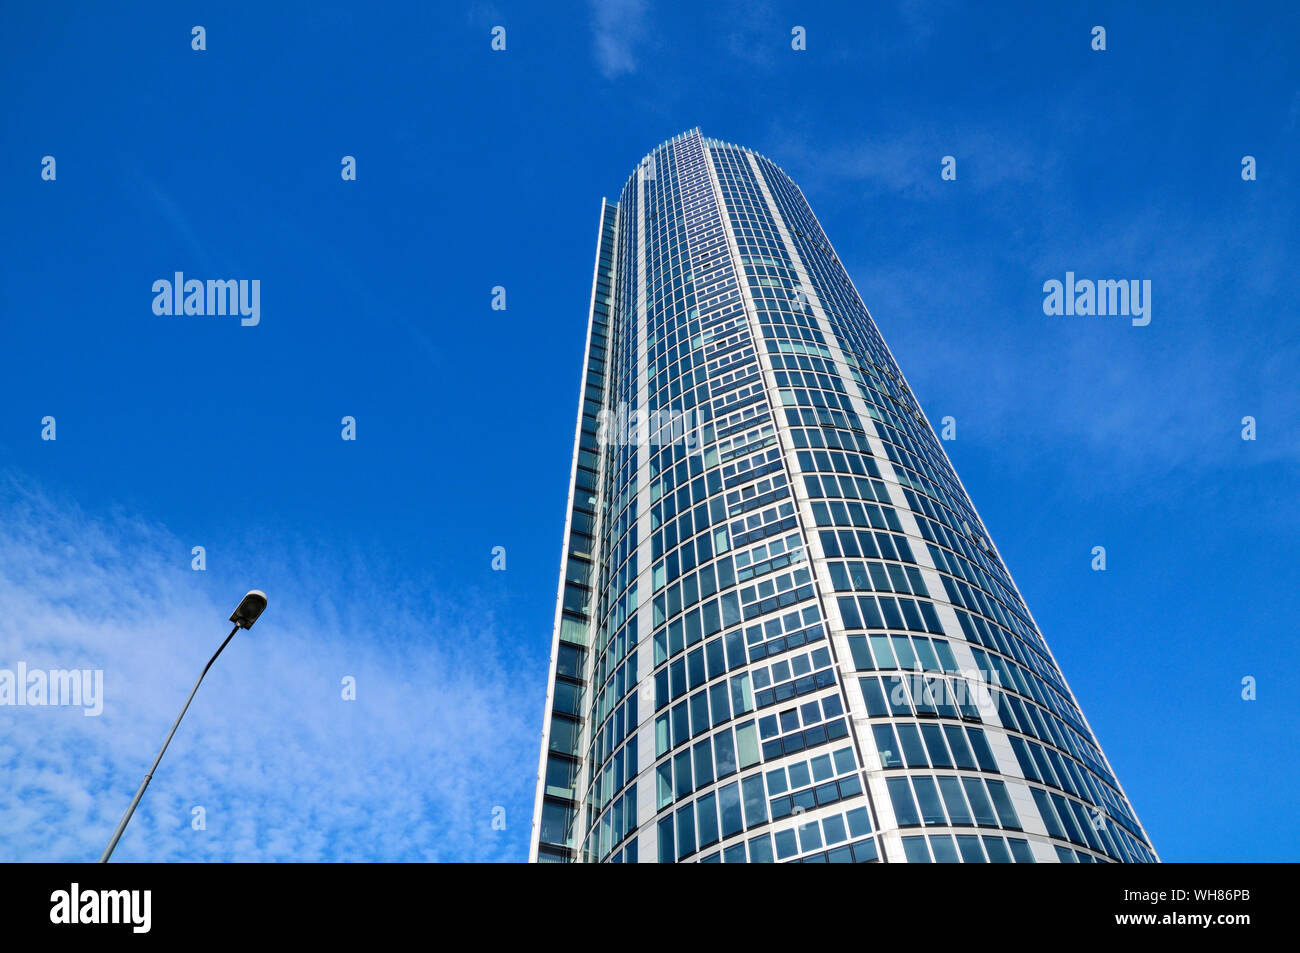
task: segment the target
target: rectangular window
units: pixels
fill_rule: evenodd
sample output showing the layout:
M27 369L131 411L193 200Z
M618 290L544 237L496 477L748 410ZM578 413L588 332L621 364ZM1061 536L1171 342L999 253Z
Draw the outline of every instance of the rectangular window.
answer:
M1004 828L1015 829L1020 829L1021 825L1008 795L1004 782L998 780L988 779L987 785L996 813L1001 824Z
M761 775L756 774L742 780L746 827L751 827L767 820L766 799Z
M708 642L706 648L707 673L710 680L726 672L726 665L724 643L722 637Z
M973 778L963 778L963 784L969 800L978 825L996 827L998 822L981 779Z
M983 841L991 862L996 863L1011 863L1012 859L1009 853L1003 838L992 836L984 836Z
M748 843L750 863L773 863L773 854L771 838L767 833L752 839Z
M876 717L889 715L887 704L877 678L871 677L864 677L859 679L860 686L869 716Z
M672 712L673 746L677 746L688 740L690 736L690 727L687 701L682 701L673 707Z
M956 840L964 863L982 863L986 862L978 837L973 835L957 835Z
M1040 814L1049 834L1054 837L1065 840L1069 839L1062 828L1046 792L1034 786L1031 791Z
M892 726L888 724L879 724L871 726L878 754L883 768L903 767L903 762Z
M931 859L926 843L926 838L922 836L911 836L902 838L906 861L910 863L929 863Z
M868 812L865 806L848 811L845 817L848 824L850 836L855 838L865 836L871 832L871 826Z
M719 803L721 816L722 834L724 838L739 832L743 827L741 808L741 799L739 783L732 783L721 788L718 792Z
M699 846L704 847L716 842L719 838L718 821L714 794L709 794L699 799L696 803L696 815Z
M969 737L981 770L994 773L998 773L998 766L983 731L979 729L972 728L969 732Z
M795 831L791 829L778 832L775 836L777 858L783 860L795 856L798 852L798 848L796 838Z
M972 770L977 766L967 741L966 734L962 727L957 725L944 725L944 731L952 751L957 767Z
M972 817L967 807L959 781L956 777L948 776L942 776L937 779L941 793L951 821L954 826L969 826L973 824Z
M1009 838L1009 845L1015 862L1020 863L1035 863L1032 851L1027 841L1021 839Z
M677 843L677 859L680 860L696 850L695 829L693 811L693 806L688 804L676 811Z
M714 747L717 777L723 778L737 770L735 745L730 729L714 735L712 740Z
M657 782L657 809L661 809L671 803L673 799L672 774L672 760L666 760L658 765L656 770Z
M692 735L697 736L710 728L709 715L707 691L703 690L690 697L690 705L692 729Z
M693 789L691 769L691 754L689 750L685 750L674 756L675 796L679 798L689 795Z
M692 748L695 773L695 787L702 787L711 783L714 779L713 771L714 767L710 739L705 739Z
M869 651L866 636L849 636L849 643L852 659L856 670L863 671L869 671L875 668Z
M712 723L715 727L731 718L728 689L726 682L722 681L709 687L710 703L713 714Z
M920 826L920 817L917 811L910 787L906 778L888 778L887 785L897 824L901 827Z
M663 863L671 863L675 861L673 818L670 814L658 822L658 862Z
M684 659L679 658L669 666L672 697L677 698L686 692L687 688L685 663Z
M845 825L844 817L840 815L834 815L825 818L822 823L825 833L825 839L828 846L843 842L848 836Z
M820 849L823 843L819 824L815 821L811 821L799 827L799 838L801 851L808 851Z
M689 686L692 690L705 682L706 678L706 668L703 648L697 648L688 654L687 659Z
M753 702L750 690L749 677L748 673L743 673L730 679L732 709L736 716L749 712L753 707Z
M929 766L927 761L925 752L917 726L910 723L901 723L896 726L902 746L903 755L908 767L913 768L924 768Z
M946 823L946 819L936 786L934 778L927 776L917 776L912 779L924 823L929 824L941 825Z
M743 770L759 762L759 747L754 723L751 721L736 728L737 753L739 769Z
M925 724L920 727L932 765L937 768L949 768L953 766L943 739L943 734L939 725L931 724Z
M930 844L936 863L956 863L960 862L952 837L948 835L936 835L930 837Z

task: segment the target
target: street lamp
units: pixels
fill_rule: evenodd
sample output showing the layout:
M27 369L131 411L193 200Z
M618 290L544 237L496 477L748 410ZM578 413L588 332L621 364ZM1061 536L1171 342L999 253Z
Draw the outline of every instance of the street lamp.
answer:
M234 623L234 627L204 668L196 682L152 765L143 780L99 861L103 863L108 861L140 801L181 721L206 674L226 646L240 628L250 629L267 605L266 594L259 590L251 590L246 594L228 620Z

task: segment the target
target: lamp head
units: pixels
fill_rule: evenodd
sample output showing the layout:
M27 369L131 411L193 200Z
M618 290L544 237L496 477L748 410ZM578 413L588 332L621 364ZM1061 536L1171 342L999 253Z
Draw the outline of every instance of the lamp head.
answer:
M267 606L267 598L264 592L257 590L251 590L243 598L232 614L229 620L245 630L250 629Z

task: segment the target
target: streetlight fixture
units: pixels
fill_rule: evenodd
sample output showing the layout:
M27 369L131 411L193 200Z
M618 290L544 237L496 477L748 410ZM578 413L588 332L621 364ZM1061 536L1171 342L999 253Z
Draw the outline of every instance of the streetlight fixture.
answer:
M103 863L108 861L140 801L181 721L207 672L239 629L250 629L267 606L267 598L264 592L252 589L243 598L228 620L234 623L234 627L204 668L189 695L151 767L143 780L99 861Z

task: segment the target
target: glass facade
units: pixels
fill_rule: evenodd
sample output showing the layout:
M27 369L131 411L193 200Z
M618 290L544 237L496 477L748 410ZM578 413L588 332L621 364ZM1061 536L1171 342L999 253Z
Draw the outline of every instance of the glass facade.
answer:
M1151 845L954 470L801 191L773 162L749 150L689 131L643 158L614 205L602 205L557 606L530 859L557 862L1097 862L1158 860Z

